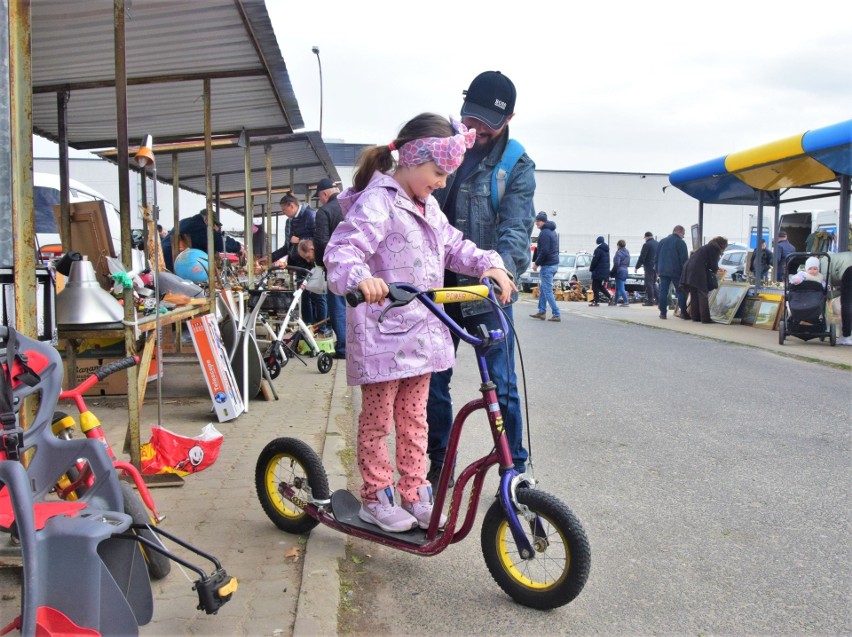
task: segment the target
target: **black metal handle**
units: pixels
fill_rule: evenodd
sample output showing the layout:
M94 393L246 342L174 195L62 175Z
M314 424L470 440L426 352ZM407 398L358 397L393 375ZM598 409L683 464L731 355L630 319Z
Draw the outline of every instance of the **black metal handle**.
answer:
M99 368L93 374L97 376L98 380L102 380L112 374L125 369L135 366L137 363L137 358L133 356L129 356L114 362L110 363Z

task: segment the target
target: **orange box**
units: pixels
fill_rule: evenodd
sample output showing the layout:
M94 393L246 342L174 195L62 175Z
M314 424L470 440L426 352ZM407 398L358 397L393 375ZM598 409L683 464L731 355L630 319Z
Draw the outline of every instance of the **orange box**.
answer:
M214 315L207 314L188 321L190 331L195 348L219 422L231 420L237 417L245 410L227 353L223 344Z

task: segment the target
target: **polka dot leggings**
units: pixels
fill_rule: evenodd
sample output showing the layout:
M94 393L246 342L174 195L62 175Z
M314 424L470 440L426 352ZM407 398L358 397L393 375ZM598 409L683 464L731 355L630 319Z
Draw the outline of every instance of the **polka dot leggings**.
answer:
M376 492L394 484L394 471L391 463L387 441L395 422L396 438L396 464L400 477L397 489L404 503L409 503L418 501L417 488L426 483L426 456L427 434L426 409L430 379L430 373L420 376L362 385L362 409L358 420L357 459L363 482L361 489L361 500L376 500Z

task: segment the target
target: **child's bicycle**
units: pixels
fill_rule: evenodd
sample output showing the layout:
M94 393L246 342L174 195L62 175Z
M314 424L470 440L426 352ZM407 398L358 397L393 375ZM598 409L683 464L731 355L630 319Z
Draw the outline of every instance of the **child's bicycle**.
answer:
M257 493L264 511L281 530L296 534L307 533L320 522L341 532L409 552L430 556L465 538L472 528L486 473L494 465L498 465L500 481L497 497L485 515L481 533L481 546L487 567L498 585L518 603L537 609L552 609L571 602L582 590L590 573L590 546L580 522L567 506L551 495L535 488L535 479L529 474L518 474L514 467L502 421L495 384L491 381L484 357L485 350L506 338L508 326L488 285L422 291L408 284L392 284L380 320L389 309L419 300L461 340L473 345L480 374L482 396L462 406L453 423L444 467L453 467L464 423L475 411L485 411L495 446L490 453L465 468L456 479L444 530L437 527L447 497L451 471L443 471L434 494L434 512L428 530L415 529L405 533L389 533L359 519L360 502L349 492L341 489L329 495L327 476L318 456L306 443L293 438L277 438L266 445L257 460L255 476ZM478 300L489 298L501 321L503 330L480 329L477 336L467 333L440 308L442 303ZM465 486L473 480L464 520L457 529ZM346 295L351 306L364 300L359 293Z
M140 473L135 466L116 457L103 432L99 418L88 409L83 394L100 381L113 373L138 365L138 357L130 356L101 367L96 370L76 387L62 392L58 400L73 400L79 412L79 427L86 437L100 441L120 476L132 478L137 490L122 479L120 486L124 504L124 513L128 514L136 526L132 532L158 546L163 546L159 537L147 527L156 525L165 518L157 514L152 496ZM91 488L94 478L90 468L84 460L79 460L76 467L61 477L56 486L56 496L66 500L76 500L84 495L86 489ZM146 560L149 574L152 579L161 579L167 576L171 569L171 561L165 554L146 548L146 544L141 543L140 547ZM61 411L53 411L52 433L62 439L71 439L77 423L73 417Z
M280 325L276 333L269 321L261 314L258 319L261 325L258 336L268 337L270 342L263 353L262 357L272 380L277 377L290 358L295 357L307 366L306 362L298 354L299 343L303 341L308 345L311 357L316 357L318 370L323 374L327 373L332 369L333 361L331 356L319 348L313 333L320 325L308 326L301 317L300 304L304 292L311 276L316 276L312 271L296 266L288 266L286 270L301 276L301 280L294 291L286 290L266 289L266 283L271 275L279 268L270 268L258 282L256 288L249 291L249 304L252 308L257 302L268 303L274 308L281 308L286 304L286 310L283 315L279 315Z

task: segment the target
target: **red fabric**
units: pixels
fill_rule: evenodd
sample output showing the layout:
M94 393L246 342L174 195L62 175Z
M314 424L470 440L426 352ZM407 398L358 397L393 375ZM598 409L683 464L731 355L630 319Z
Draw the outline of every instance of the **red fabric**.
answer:
M34 521L36 530L42 529L49 518L61 515L73 516L80 510L87 506L85 503L77 501L53 501L51 502L40 502L34 504ZM5 528L10 528L15 518L8 489L4 487L0 492L0 527Z

